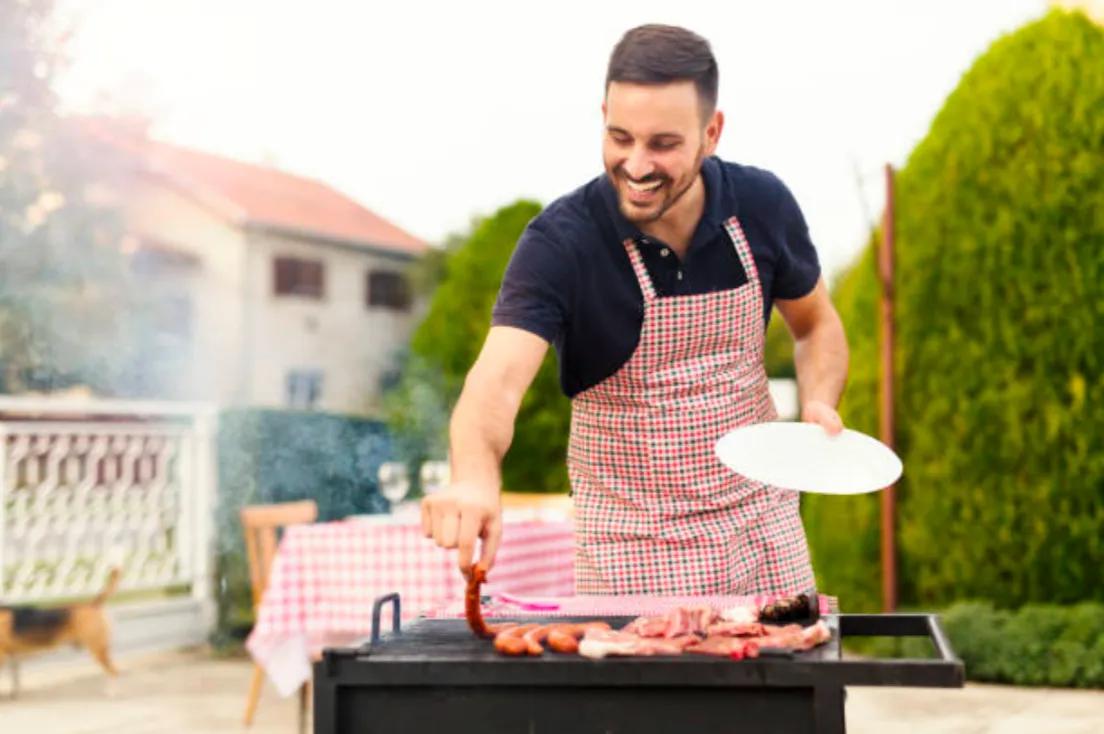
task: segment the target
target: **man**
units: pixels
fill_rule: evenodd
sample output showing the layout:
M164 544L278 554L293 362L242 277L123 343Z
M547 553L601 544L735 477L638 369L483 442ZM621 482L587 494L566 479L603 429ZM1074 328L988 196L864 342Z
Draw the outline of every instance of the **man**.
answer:
M816 589L796 493L763 486L727 470L714 455L715 440L738 426L777 419L763 363L765 332L772 307L777 307L793 335L802 420L820 424L833 433L843 430L836 408L846 380L849 355L842 325L829 299L801 210L783 182L764 170L721 161L714 155L725 121L717 107L718 67L707 41L678 27L648 25L628 31L611 53L603 106L605 174L551 204L530 223L516 247L500 290L486 343L467 377L450 424L453 485L423 501L422 530L442 548L458 548L458 562L466 575L474 558L477 537L483 541L480 561L490 569L501 537L500 464L511 443L518 408L551 343L557 348L562 388L572 400L572 424L567 459L576 512L576 591L580 594L694 595L804 592Z

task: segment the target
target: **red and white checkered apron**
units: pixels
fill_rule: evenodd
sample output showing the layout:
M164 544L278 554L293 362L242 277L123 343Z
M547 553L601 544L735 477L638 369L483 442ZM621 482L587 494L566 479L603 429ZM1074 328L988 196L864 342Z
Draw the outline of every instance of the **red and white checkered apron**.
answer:
M799 509L799 493L768 487L732 472L720 463L714 452L715 441L735 427L778 419L763 362L765 335L762 293L756 265L738 219L733 217L724 224L749 280L740 288L714 293L658 298L636 244L631 239L624 242L644 296L644 320L637 349L616 374L574 397L568 463L576 512L576 594L731 595L813 592L816 586Z

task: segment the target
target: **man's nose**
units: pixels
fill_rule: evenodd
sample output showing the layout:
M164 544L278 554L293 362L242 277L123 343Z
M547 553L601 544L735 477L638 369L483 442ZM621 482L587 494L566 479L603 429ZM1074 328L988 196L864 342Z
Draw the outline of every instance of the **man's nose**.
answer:
M635 147L626 160L623 167L627 175L634 180L641 180L653 172L653 168L652 163L644 149L639 147Z

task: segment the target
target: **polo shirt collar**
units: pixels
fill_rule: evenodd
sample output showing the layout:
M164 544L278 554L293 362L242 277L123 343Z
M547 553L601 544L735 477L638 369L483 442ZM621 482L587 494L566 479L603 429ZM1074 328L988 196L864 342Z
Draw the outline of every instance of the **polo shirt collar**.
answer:
M705 208L691 243L691 249L707 241L722 227L726 218L724 183L720 160L714 155L703 160L701 171L705 189ZM600 187L602 198L611 217L620 240L632 239L639 240L645 237L636 225L628 221L622 214L618 202L617 193L607 174L603 174Z

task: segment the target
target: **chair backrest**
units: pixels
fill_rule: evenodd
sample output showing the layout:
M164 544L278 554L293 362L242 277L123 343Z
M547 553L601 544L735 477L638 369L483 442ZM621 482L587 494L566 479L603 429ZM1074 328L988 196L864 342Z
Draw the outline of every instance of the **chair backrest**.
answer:
M242 508L239 514L242 523L248 557L254 608L258 607L263 597L279 539L279 531L289 526L310 524L316 522L318 515L318 505L312 500L267 505L255 505Z

